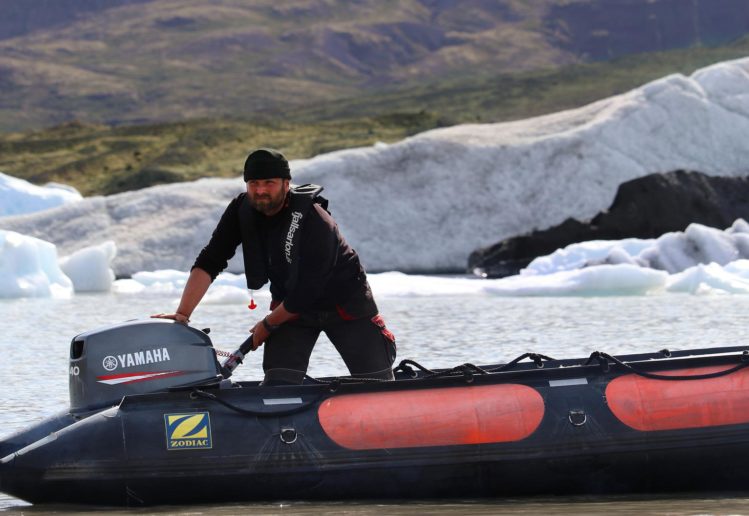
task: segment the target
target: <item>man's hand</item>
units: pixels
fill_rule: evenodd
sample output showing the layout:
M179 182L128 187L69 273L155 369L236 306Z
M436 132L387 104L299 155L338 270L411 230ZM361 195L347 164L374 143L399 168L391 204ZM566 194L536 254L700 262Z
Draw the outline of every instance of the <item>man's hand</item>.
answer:
M151 318L171 319L181 323L186 324L190 322L189 317L181 313L177 312L172 314L162 313L151 315Z
M299 315L287 311L282 301L279 305L274 308L272 312L263 319L254 325L250 331L253 335L253 351L259 347L267 340L271 333L280 327L284 323L292 319L296 319Z
M262 320L255 324L255 325L250 331L253 335L253 345L252 350L254 351L258 349L265 341L270 335L270 333L265 327Z
M152 318L170 319L185 324L190 322L190 316L207 291L212 281L211 276L205 271L195 266L191 271L183 291L179 305L175 313L162 313L151 315Z

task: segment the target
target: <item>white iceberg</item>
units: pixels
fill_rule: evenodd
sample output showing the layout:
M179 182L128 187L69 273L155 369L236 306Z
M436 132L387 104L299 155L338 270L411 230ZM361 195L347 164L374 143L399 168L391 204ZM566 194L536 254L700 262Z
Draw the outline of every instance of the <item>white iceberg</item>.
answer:
M57 250L53 244L31 237L10 231L0 230L0 298L37 297L70 297L73 293L73 285L71 280L63 273L58 264Z
M72 255L60 258L59 263L60 267L67 277L72 280L75 292L105 292L110 290L115 277L110 265L116 254L116 244L112 241L108 241L98 245L85 248L75 252Z
M0 172L0 217L12 215L17 215L37 212L69 203L80 201L82 197L80 193L72 187L55 183L50 183L45 186L38 186L21 179Z
M439 272L464 270L471 251L513 236L557 225L570 216L584 221L610 206L619 184L643 175L680 169L697 170L710 175L737 176L749 174L749 93L749 57L704 68L689 76L671 75L628 92L577 109L509 123L464 125L429 131L393 144L334 152L291 164L296 183L312 182L324 185L332 213L369 271ZM188 270L200 249L204 246L229 200L244 189L241 178L227 180L206 179L190 183L164 185L106 197L96 197L35 214L0 218L0 227L54 242L63 254L108 240L114 240L119 251L112 266L119 277L140 271L166 269ZM228 271L241 272L242 262L235 258ZM245 156L235 156L239 167Z

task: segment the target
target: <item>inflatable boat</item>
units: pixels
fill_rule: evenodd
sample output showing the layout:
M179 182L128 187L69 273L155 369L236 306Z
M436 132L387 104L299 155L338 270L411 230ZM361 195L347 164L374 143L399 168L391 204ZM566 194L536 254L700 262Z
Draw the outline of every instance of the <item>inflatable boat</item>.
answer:
M599 352L585 358L557 360L529 353L505 364L432 369L406 359L395 368L396 381L344 378L307 379L303 385L273 386L231 381L231 371L241 361L243 346L221 363L206 331L163 319L127 322L76 336L71 342L69 372L70 408L0 441L0 491L33 503L66 503L128 506L296 499L311 500L505 497L544 494L746 491L749 484L749 353L739 347L612 356Z

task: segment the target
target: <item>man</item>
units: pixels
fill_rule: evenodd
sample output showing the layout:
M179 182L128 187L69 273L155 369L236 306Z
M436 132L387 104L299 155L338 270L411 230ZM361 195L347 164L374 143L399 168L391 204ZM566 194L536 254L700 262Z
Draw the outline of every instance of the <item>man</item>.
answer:
M290 187L291 176L288 162L281 153L271 149L258 149L248 156L244 168L246 191L232 200L220 220L207 246L202 249L194 264L176 313L154 315L186 323L212 282L234 254L238 245L242 245L248 289L257 289L270 280L271 312L253 327L253 350L265 343L263 365L265 374L264 385L302 384L312 350L320 332L324 331L341 355L351 374L358 377L393 379L392 366L395 356L395 342L380 316L358 256L340 235L337 225L327 210L327 201L318 195L322 188L314 185Z

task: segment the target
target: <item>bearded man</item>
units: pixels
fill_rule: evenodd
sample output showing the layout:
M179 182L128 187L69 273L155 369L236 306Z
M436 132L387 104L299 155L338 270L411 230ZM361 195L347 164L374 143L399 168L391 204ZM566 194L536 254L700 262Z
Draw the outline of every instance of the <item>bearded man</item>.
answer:
M319 195L323 188L315 185L292 186L289 163L280 152L270 149L258 149L249 154L244 165L245 190L229 203L210 239L195 261L176 313L154 315L186 323L215 278L222 271L241 243L248 289L255 290L269 282L272 299L269 314L251 328L254 349L264 345L263 367L265 374L263 385L298 384L304 380L312 350L322 330L336 347L352 376L393 380L392 365L395 358L395 340L379 313L359 257L340 234L337 224L327 210L327 200Z

